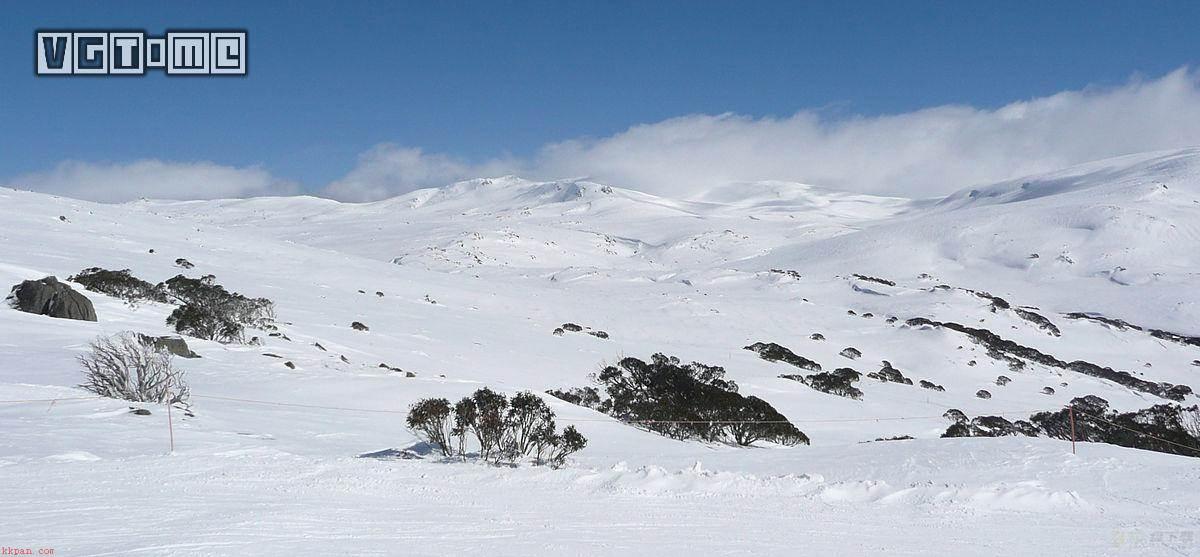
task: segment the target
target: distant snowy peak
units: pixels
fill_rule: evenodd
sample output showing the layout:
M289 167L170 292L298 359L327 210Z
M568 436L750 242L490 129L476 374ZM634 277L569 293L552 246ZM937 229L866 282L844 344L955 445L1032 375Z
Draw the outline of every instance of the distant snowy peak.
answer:
M835 191L799 183L779 181L735 183L713 189L687 200L674 199L584 180L531 181L513 176L462 181L444 187L419 190L376 204L394 209L445 210L470 213L495 213L544 209L551 212L573 215L585 210L634 211L640 214L663 212L694 215L734 214L819 213L832 217L846 217L855 220L888 217L911 207L913 201L903 198L883 197Z
M1091 162L1048 173L1001 182L987 186L963 189L947 197L937 204L940 209L951 209L1021 202L1044 198L1049 202L1075 203L1084 198L1098 199L1117 197L1133 200L1156 196L1165 186L1194 194L1200 192L1200 147L1187 149L1133 154Z
M732 183L712 189L694 198L697 201L765 212L802 212L821 211L829 214L849 217L876 218L890 216L912 207L915 202L906 198L874 196L833 190L796 182L778 181L757 181Z
M459 209L482 208L492 211L533 208L546 205L579 202L588 202L608 198L620 198L642 200L655 199L646 194L582 180L563 180L543 182L527 180L513 176L504 176L495 178L480 178L458 182L444 187L418 190L380 203L411 208L432 208L442 206Z

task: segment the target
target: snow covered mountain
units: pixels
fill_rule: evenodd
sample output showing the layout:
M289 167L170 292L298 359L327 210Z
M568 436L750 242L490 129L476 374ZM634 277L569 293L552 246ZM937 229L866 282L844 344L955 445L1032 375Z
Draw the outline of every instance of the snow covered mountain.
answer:
M472 180L374 203L348 204L309 197L104 205L0 188L0 286L53 275L63 279L88 267L125 269L150 282L210 274L230 289L275 301L280 329L257 346L187 339L200 358L181 362L193 390L193 416L173 416L177 451L168 459L165 407L148 404L151 416L133 415L124 401L94 400L0 403L0 498L7 500L6 533L75 555L130 551L175 555L326 550L384 554L454 554L487 544L496 553L647 554L699 549L702 553L847 554L875 552L1145 554L1200 551L1200 496L1185 487L1200 479L1196 459L1100 444L1083 444L1075 456L1066 440L1021 437L945 439L947 409L1019 420L1092 394L1127 412L1162 403L1200 403L1186 386L1200 388L1200 239L1200 149L1127 156L926 200L871 197L781 181L730 185L690 200L674 200L581 180L533 182L513 177ZM603 364L659 352L722 367L744 392L768 401L812 439L812 446L743 448L672 440L548 396L561 422L575 424L590 443L564 470L367 459L356 455L416 443L402 421L408 405L425 396L459 398L484 385L510 393L584 386ZM77 357L97 335L127 331L169 335L167 304L131 304L86 291L99 321L70 321L0 308L0 401L84 398ZM743 348L759 342L776 343L828 370L847 366L862 373L859 399L825 393L784 377L802 371ZM609 337L552 333L566 322L605 331ZM865 377L886 367L898 370L911 384ZM1010 344L989 343L967 329L987 331Z

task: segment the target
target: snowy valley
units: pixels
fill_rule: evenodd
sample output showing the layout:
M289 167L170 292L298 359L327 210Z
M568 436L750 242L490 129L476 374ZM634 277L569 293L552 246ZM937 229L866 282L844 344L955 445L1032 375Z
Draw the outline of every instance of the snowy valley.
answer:
M53 318L0 307L0 486L5 537L72 555L297 554L304 551L421 555L461 554L483 545L495 554L856 554L1167 555L1200 553L1200 448L1169 454L1094 442L1077 443L1045 433L943 438L956 419L998 415L1014 424L1089 395L1104 399L1113 415L1200 399L1200 262L1200 149L1129 155L926 200L868 196L785 182L733 184L684 201L581 180L537 182L510 177L471 180L373 203L351 204L311 197L100 204L0 188L0 287L56 275L62 281L90 267L123 270L151 283L210 274L229 290L274 301L276 331L250 331L260 344L185 339L198 358L176 359L193 392L188 407L158 405L89 397L77 359L98 336L128 331L172 336L170 303L130 303L73 285L95 305L96 322ZM733 444L672 439L544 393L595 385L592 375L627 356L646 360L657 353L723 368L742 393L767 401L810 439L811 445ZM422 446L404 422L409 406L425 397L459 399L484 386L506 393L541 393L561 425L574 425L589 442L560 469L443 460L419 449L395 458L363 455ZM821 391L807 375L852 368L858 397ZM772 343L806 363L763 357Z

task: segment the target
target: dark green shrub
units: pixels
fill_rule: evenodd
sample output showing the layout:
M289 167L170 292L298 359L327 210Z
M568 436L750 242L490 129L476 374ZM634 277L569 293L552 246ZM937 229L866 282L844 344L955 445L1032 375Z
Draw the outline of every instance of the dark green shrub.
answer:
M595 378L609 398L596 405L616 418L673 438L736 443L744 446L760 439L790 445L808 443L808 439L771 406L761 399L739 395L737 384L724 378L725 368L697 363L683 364L676 358L655 353L649 362L626 357L613 366L605 367Z
M408 427L424 437L431 444L436 446L446 456L452 455L452 448L449 442L451 429L450 419L451 410L449 401L443 398L430 398L420 400L411 407L406 422Z
M249 328L274 330L274 306L270 300L263 298L250 298L228 290L216 283L214 275L207 275L198 279L178 275L163 283L167 296L181 305L167 318L167 324L173 326L178 333L223 343L244 342L244 329Z
M154 285L132 275L129 269L114 271L92 266L67 279L81 285L87 290L104 294L123 300L131 304L135 304L147 301L165 303L170 302L163 284Z

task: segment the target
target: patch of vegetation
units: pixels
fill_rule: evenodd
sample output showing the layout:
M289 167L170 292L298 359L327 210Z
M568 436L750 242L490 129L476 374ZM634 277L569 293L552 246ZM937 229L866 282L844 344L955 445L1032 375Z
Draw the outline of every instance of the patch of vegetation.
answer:
M606 396L601 396L599 390L575 389L554 392L554 396L602 411L620 420L672 438L729 443L746 446L758 441L767 441L786 445L809 444L809 439L766 401L754 396L740 395L737 384L724 378L725 368L697 363L684 364L677 358L655 353L649 362L630 357L624 358L615 365L605 367L593 377Z
M1111 410L1107 401L1093 394L1071 400L1070 408L1033 414L1028 421L1020 420L1012 422L998 416L982 416L969 420L958 410L947 411L946 417L954 422L942 437L989 437L1009 435L1043 436L1066 440L1072 439L1072 408L1074 412L1074 438L1078 441L1106 443L1133 448L1196 457L1200 457L1200 406L1185 407L1177 404L1161 404L1131 412L1122 412Z
M850 368L839 368L831 372L824 372L805 376L796 374L785 374L778 377L801 382L816 390L826 393L858 400L862 400L863 392L852 384L861 379L862 375L858 372Z
M1006 310L1011 308L1011 304L1003 298L993 295L985 291L978 291L967 289L961 289L976 296L987 300L991 302L991 311L995 312L999 310Z
M906 377L897 369L892 366L889 361L883 360L882 367L878 372L873 372L866 375L870 378L885 382L890 382L911 385L913 384L912 380Z
M893 281L881 278L863 275L861 274L853 274L854 277L860 280L871 282L893 287L897 284Z
M1148 328L1136 325L1120 319L1109 318L1099 314L1082 312L1074 312L1063 315L1069 319L1083 319L1097 322L1123 330L1130 329L1145 332L1156 338L1191 346L1200 346L1200 337L1192 337L1158 329ZM1200 360L1196 360L1193 365L1200 365Z
M757 353L761 359L771 362L777 362L781 361L802 369L819 372L823 369L820 364L794 353L789 349L781 345L774 343L769 343L757 342L744 348L744 349Z
M1047 318L1035 312L1021 308L1016 308L1014 311L1019 317L1036 325L1041 329L1046 331L1053 336L1061 336L1061 331L1056 325Z
M942 386L931 382L926 380L920 380L918 385L922 388L928 389L940 392L944 392L945 388Z
M77 358L85 373L85 381L82 388L101 396L137 402L168 403L187 403L190 392L182 371L174 367L172 354L162 347L143 340L144 336L131 332L125 332L109 337L100 337L91 343L89 352Z
M274 303L265 298L250 298L228 290L216 283L214 275L207 275L198 279L178 275L163 283L168 296L181 305L167 317L167 324L173 326L178 333L223 343L240 343L244 341L244 333L246 328L269 330L274 329Z
M506 462L513 463L530 457L534 464L547 464L556 468L562 466L570 455L584 448L588 440L572 426L566 427L561 433L557 432L553 412L540 397L530 392L519 393L510 400L504 395L485 387L453 404L443 398L422 399L412 406L406 419L407 426L447 456L465 457L474 453L484 461L496 463ZM477 450L470 454L468 447Z
M67 279L79 284L87 290L104 294L120 299L132 305L147 301L165 303L170 301L163 284L154 285L132 275L129 269L113 271L97 267L93 267L83 270Z
M896 436L883 438L883 437L875 439L871 442L897 441L908 440L913 440L914 437L907 435Z
M982 416L969 420L964 415L960 419L955 415L955 421L942 436L943 438L962 437L993 437L1023 435L1028 436L1036 436L1037 428L1027 421L1020 420L1013 422L999 416Z
M564 323L563 325L554 329L553 334L557 336L562 336L567 332L584 332L589 335L602 339L606 339L610 338L608 332L601 330L596 330L589 327L582 326L574 323Z
M1110 411L1108 401L1093 395L1072 399L1070 404L1075 410L1075 436L1077 440L1102 442L1122 446L1194 457L1200 457L1200 430L1195 427L1200 410L1197 406L1185 407L1175 404L1161 404L1131 412ZM1070 439L1071 431L1069 409L1063 409L1055 412L1044 412L1033 415L1030 420L1049 436L1061 439Z
M569 403L599 411L607 414L611 409L611 401L604 399L598 389L594 387L589 386L566 389L554 389L546 391L546 394Z
M1192 393L1192 389L1186 385L1176 385L1164 382L1157 383L1141 379L1125 371L1118 371L1081 360L1067 362L1034 349L1003 338L987 329L969 327L953 322L939 322L924 318L912 318L905 323L911 327L926 326L945 328L962 333L987 349L989 356L1010 360L1010 368L1013 360L1025 360L1051 367L1074 371L1114 382L1137 391L1148 393L1171 400L1182 401L1184 397Z

